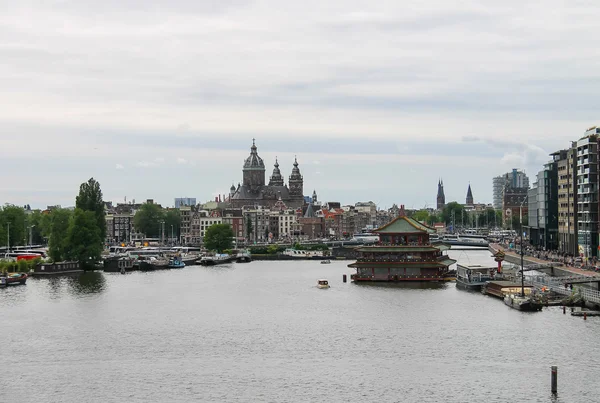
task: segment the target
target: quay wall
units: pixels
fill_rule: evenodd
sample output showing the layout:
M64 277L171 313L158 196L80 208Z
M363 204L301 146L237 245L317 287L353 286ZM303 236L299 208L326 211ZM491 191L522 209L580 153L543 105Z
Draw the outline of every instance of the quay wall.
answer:
M553 277L558 277L579 276L583 274L570 270L567 266L563 266L559 263L562 267L554 267L547 269L540 270L540 271L548 274ZM521 256L513 253L514 252L505 252L505 261L512 264L519 265L521 264ZM576 285L596 290L600 290L600 283L593 282L591 283L580 283ZM523 262L525 266L529 265L538 264L541 262L531 258L527 256L523 256ZM496 253L497 251L491 243L489 249L491 253ZM549 263L548 261L543 263Z

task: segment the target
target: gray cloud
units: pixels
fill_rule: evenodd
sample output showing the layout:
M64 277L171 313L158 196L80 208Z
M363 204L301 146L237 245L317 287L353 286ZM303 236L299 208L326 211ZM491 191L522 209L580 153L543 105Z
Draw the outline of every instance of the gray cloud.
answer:
M153 175L199 175L221 162L224 176L205 186L217 190L239 175L239 161L245 156L250 139L257 136L261 153L289 158L295 153L319 164L314 186L331 191L331 198L360 198L366 192L388 195L393 176L382 178L382 183L359 179L366 172L410 172L410 179L403 178L404 192L380 198L425 200L423 184L454 173L464 181L464 172L437 162L468 164L470 180L482 200L491 199L491 177L518 163L533 173L549 158L547 153L565 147L596 121L599 107L600 75L595 33L600 10L592 3L551 0L542 3L465 1L458 4L441 0L368 3L356 0L265 3L249 1L80 1L57 2L7 2L0 17L0 98L1 172L13 172L20 183L34 181L29 194L44 187L27 173L34 168L65 179L57 184L57 198L82 181L74 171L103 175L115 193L149 191L144 172L152 167ZM1 188L8 201L25 204L26 190ZM36 160L15 170L15 159L34 156ZM169 180L173 188L189 186L190 178ZM446 179L449 188L463 189L463 184ZM360 157L360 173L349 164ZM492 167L480 168L480 159L487 159Z

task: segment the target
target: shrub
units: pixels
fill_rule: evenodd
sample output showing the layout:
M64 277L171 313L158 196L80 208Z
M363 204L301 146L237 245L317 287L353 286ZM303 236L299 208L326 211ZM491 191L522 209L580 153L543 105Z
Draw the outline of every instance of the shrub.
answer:
M22 260L18 260L17 263L16 267L18 272L28 272L29 270L29 265L27 260L21 259Z

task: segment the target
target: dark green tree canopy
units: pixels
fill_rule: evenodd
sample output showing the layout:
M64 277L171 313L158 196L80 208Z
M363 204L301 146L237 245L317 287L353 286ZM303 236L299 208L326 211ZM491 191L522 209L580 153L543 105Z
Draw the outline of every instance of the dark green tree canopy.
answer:
M233 239L234 235L231 226L227 224L215 224L210 226L206 232L204 239L204 244L207 249L216 251L222 253L223 250L232 248L233 243Z
M0 245L5 247L8 243L7 235L10 231L10 245L11 247L25 244L25 213L23 207L8 204L1 208L0 209Z
M67 257L69 248L67 237L73 212L70 210L61 208L52 210L49 216L50 217L49 240L49 248L48 252L53 261L62 261L68 258Z
M134 217L134 225L137 230L143 233L148 237L158 237L160 233L161 221L165 220L165 215L162 209L159 205L151 203L144 203L136 213ZM165 222L165 231L167 231L167 225Z
M95 212L91 211L86 211L76 208L67 233L67 242L68 246L67 257L70 260L79 261L84 269L93 268L95 263L100 260L103 242L97 223Z
M106 235L106 226L104 206L102 192L99 183L91 177L87 182L81 184L80 187L79 194L76 198L76 208L86 211L90 211L94 213L101 238L104 242Z
M165 227L166 234L170 237L172 233L177 239L179 236L179 231L181 220L180 210L176 209L168 209L164 215Z

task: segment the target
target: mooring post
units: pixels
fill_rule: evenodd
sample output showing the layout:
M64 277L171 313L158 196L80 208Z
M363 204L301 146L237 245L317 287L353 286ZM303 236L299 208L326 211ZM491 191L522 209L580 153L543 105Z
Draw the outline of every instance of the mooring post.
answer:
M566 306L563 306L563 314L566 314Z
M585 311L583 316L584 320L587 320L587 314Z
M347 281L347 275L345 274L343 274L343 282L346 283Z
M556 395L557 393L557 366L552 366L551 369L551 390L552 394Z

